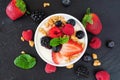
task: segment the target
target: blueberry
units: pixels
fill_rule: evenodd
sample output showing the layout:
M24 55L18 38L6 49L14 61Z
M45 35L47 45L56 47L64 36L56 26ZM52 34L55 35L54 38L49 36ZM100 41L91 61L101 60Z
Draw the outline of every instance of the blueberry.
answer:
M88 77L89 76L89 72L88 68L82 65L78 66L75 70L75 73L79 76Z
M71 24L71 25L75 26L76 23L74 19L69 19L67 22L67 24Z
M60 20L55 22L55 26L59 27L62 26L62 22Z
M45 17L45 12L41 10L37 10L31 13L31 17L33 20L33 21L37 22L41 22Z
M66 7L67 7L71 5L71 0L62 0L62 4Z
M62 46L63 45L57 45L59 46L52 47L52 51L55 52L59 52L61 50Z
M45 36L41 38L41 45L46 48L51 49L53 47L50 46L50 42L51 38L47 36Z
M82 57L83 61L88 62L92 60L92 57L88 54L86 54Z
M108 40L106 45L107 45L108 48L113 48L115 46L115 42L112 40Z
M84 32L80 30L81 31L77 31L76 33L76 37L79 39L81 39L85 36Z

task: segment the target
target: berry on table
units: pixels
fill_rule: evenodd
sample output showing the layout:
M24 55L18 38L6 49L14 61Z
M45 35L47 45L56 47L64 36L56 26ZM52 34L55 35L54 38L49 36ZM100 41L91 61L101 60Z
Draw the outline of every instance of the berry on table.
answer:
M109 48L113 48L115 46L115 42L112 40L108 40L106 44L107 47Z
M87 77L89 76L89 72L88 68L82 65L81 65L77 67L75 71L75 72L78 76L82 76Z
M71 24L71 25L75 26L76 23L74 19L69 19L67 22L67 24Z
M60 21L56 21L55 24L56 27L61 27L62 26L62 22L59 20Z
M46 64L45 69L46 74L47 73L51 73L56 72L56 67L52 65L48 64Z
M92 60L92 59L91 55L87 54L86 53L83 57L83 61L88 62Z
M78 39L82 39L85 35L83 31L80 30L76 32L76 36Z
M67 7L71 5L71 0L62 0L62 4L66 7Z
M33 21L37 22L41 22L41 19L42 21L45 17L45 12L41 10L36 10L38 11L35 11L31 13L31 17L33 20Z
M41 45L49 49L53 48L50 46L50 42L51 38L47 36L45 36L41 38Z

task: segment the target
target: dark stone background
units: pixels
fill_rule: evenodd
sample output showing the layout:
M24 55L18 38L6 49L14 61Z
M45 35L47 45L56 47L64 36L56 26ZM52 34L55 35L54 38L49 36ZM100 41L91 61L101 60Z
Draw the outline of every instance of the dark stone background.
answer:
M111 75L111 80L120 80L120 24L119 26L120 20L120 0L72 0L72 5L66 8L61 4L61 0L25 0L28 6L29 11L33 11L37 9L44 9L48 15L55 13L67 13L72 15L80 20L88 7L89 7L93 10L92 11L98 14L101 20L103 25L103 29L101 34L97 37L101 38L103 45L102 43L102 48L98 49L99 50L94 50L88 47L87 51L86 52L90 54L93 52L97 53L102 64L100 67L94 67L92 66L92 62L90 63L86 63L80 60L75 64L75 66L81 64L87 66L90 71L90 77L88 78L77 77L74 73L74 69L69 70L65 68L57 68L56 72L52 74L46 74L44 70L45 64L46 64L38 55L35 49L36 48L33 48L29 47L27 42L22 42L20 39L22 30L31 29L35 31L38 24L37 24L31 20L29 16L26 16L26 15L19 19L15 21L10 20L6 15L5 13L5 9L10 0L0 0L0 80L95 80L95 79L94 75L96 71L101 70L107 70ZM37 64L33 69L27 70L23 70L16 67L13 63L15 57L19 55L22 50L23 50L29 53L33 56L37 58ZM110 49L105 46L106 40L110 40L108 39L114 40L116 44L115 48L111 49ZM52 6L45 8L43 8L42 4L44 3L42 2L50 2ZM88 32L89 38L89 39L94 36L89 33Z

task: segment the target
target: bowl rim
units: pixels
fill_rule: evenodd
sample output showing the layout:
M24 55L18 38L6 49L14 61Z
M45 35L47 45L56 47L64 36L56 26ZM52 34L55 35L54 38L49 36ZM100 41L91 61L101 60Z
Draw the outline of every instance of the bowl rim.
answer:
M44 62L45 60L45 62L54 66L60 67L64 67L75 63L78 61L80 60L78 59L82 59L81 58L84 54L87 48L88 42L88 38L87 33L83 25L78 19L73 16L69 14L63 13L58 13L50 15L40 22L38 26L37 27L36 31L35 32L34 41L35 45L35 49L37 52L37 53ZM37 46L38 42L37 44L37 37L36 39L39 29L39 28L42 24L43 23L51 17L54 16L65 16L65 15L69 16L76 21L77 21L77 22L81 27L85 34L86 39L85 40L86 45L85 46L82 52L78 58L77 58L73 61L69 63L65 64L57 64L53 63L55 64L49 62L45 59L44 58L43 56L42 58L42 54L41 56L37 48Z

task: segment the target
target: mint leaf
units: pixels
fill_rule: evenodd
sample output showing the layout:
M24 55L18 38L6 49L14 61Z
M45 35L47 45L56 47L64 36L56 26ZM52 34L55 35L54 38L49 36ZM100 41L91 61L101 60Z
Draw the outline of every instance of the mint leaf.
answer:
M50 46L54 47L59 45L62 44L67 43L69 41L69 37L67 36L63 37L64 38L61 37L52 39L50 42Z
M66 37L60 38L60 44L63 44L68 42L69 41L69 37L67 35Z
M26 10L26 5L24 1L22 0L16 0L16 6L23 12L27 11Z
M29 69L34 67L36 63L36 59L28 54L23 54L19 55L19 56L15 58L14 63L16 66L22 69Z
M60 38L55 38L50 41L50 46L54 47L60 44Z
M87 24L88 23L93 24L92 15L90 13L90 8L88 8L85 15L82 20L82 22L84 26L85 28Z

